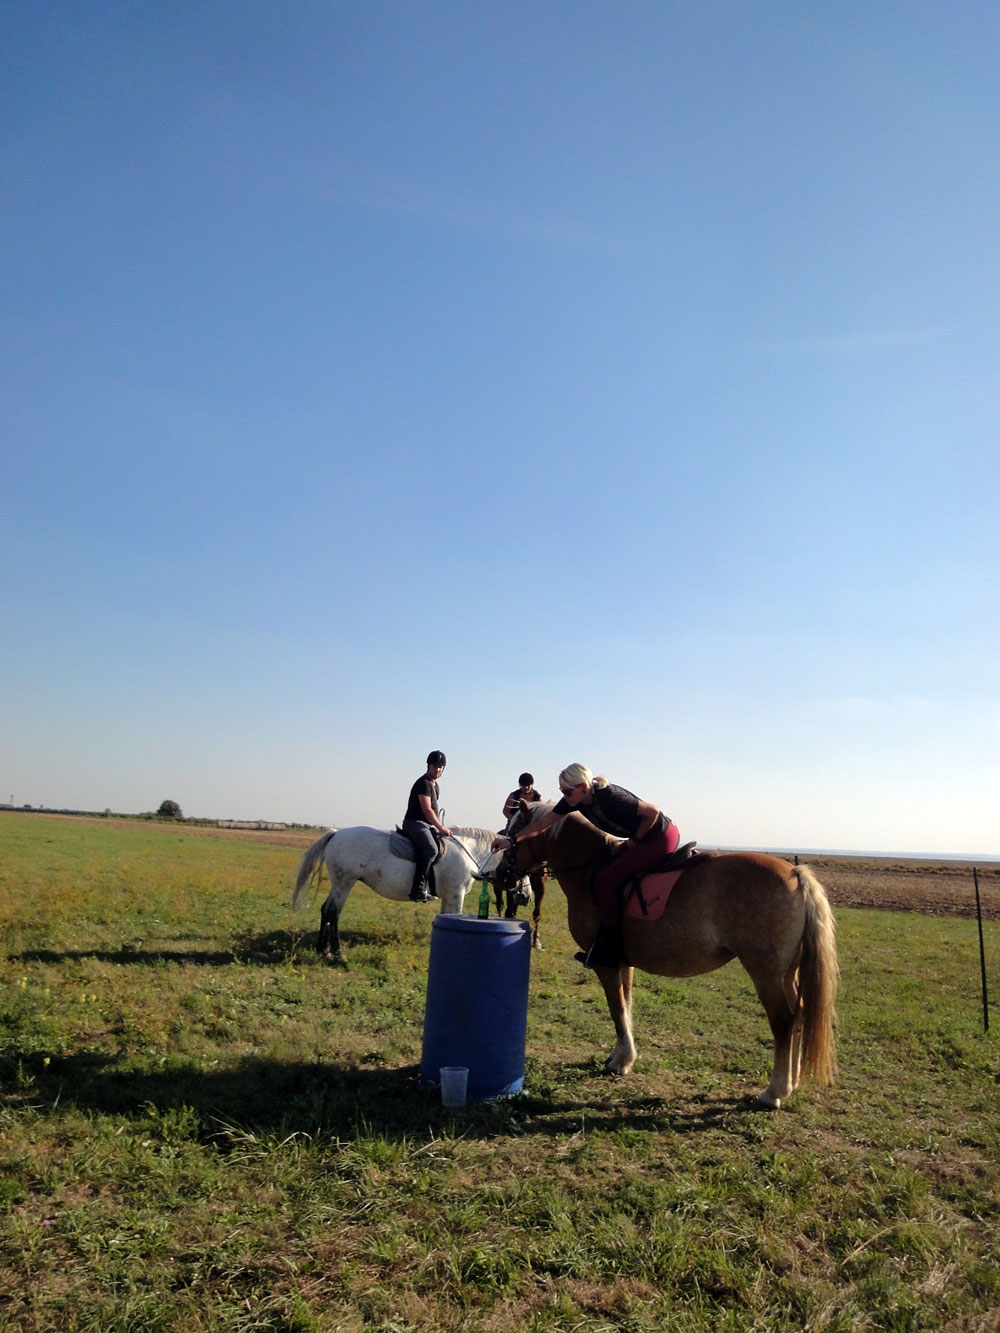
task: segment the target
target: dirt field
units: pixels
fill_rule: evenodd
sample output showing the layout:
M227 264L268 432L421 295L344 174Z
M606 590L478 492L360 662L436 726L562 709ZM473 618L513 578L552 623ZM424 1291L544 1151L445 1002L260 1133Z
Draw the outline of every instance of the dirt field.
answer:
M811 868L823 885L834 907L840 906L886 910L904 910L944 916L976 917L976 902L972 863L895 858L857 858L830 856L803 856L799 859ZM979 890L984 920L1000 920L1000 867L994 862L978 867Z

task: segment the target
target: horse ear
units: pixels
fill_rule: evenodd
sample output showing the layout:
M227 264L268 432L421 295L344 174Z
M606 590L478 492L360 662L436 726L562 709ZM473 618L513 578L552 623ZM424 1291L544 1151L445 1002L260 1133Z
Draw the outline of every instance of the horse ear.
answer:
M522 797L519 800L519 806L522 814L527 814L529 810L529 802Z

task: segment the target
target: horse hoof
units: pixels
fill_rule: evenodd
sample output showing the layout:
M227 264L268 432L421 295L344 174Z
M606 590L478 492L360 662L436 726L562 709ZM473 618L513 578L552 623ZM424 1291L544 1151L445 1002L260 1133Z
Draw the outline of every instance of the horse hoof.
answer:
M759 1109L773 1111L779 1110L781 1106L781 1099L771 1097L765 1090L759 1093L755 1099L755 1106Z

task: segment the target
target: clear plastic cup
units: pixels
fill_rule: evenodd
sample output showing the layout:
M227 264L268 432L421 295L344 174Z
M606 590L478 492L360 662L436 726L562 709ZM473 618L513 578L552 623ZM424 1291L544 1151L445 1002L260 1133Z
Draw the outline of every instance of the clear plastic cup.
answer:
M468 1067L441 1067L440 1072L442 1105L446 1107L460 1107L466 1105L467 1095Z

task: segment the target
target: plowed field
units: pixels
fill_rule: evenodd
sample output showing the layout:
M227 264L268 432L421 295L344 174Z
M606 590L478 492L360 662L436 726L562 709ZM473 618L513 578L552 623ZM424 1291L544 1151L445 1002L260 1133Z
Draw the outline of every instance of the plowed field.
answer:
M941 916L976 917L976 902L972 863L966 863L897 858L861 858L804 855L799 859L811 868L824 887L834 907L840 906L917 912ZM994 863L978 866L979 890L984 920L1000 920L1000 866Z

